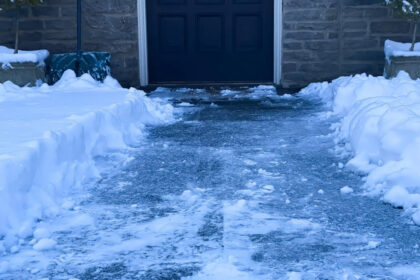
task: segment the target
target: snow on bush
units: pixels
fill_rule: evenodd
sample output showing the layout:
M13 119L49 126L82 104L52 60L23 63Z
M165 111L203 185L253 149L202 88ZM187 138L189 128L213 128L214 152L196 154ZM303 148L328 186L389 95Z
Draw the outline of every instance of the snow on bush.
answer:
M19 53L15 54L14 55L14 50L3 46L0 46L0 64L3 64L2 67L10 66L10 63L29 62L37 63L43 65L45 60L49 55L49 53L47 50L25 51L19 51Z
M418 0L385 0L385 3L391 7L399 16L406 18L406 19L414 22L418 21L418 20L420 16L420 1Z
M417 25L420 19L420 0L385 0L386 4L394 10L394 14L410 22L414 27L412 30L412 42L409 48L410 52L414 50L417 34Z
M108 78L101 84L87 74L77 79L73 71L66 71L59 82L52 86L45 85L35 88L21 88L9 82L0 85L0 160L0 247L10 248L18 239L36 235L47 237L48 235L39 231L33 232L35 221L60 213L64 199L71 189L79 187L86 180L94 178L99 174L93 158L114 149L123 149L138 142L145 124L162 123L172 120L173 107L161 100L148 98L142 91L121 88L116 80ZM54 245L48 240L34 246L42 250Z
M369 194L382 196L383 200L395 206L405 208L408 212L413 214L413 220L420 225L420 102L420 80L411 80L406 72L401 72L396 78L389 80L382 77L367 76L366 74L339 78L330 83L315 83L302 90L300 95L309 98L315 96L323 101L335 116L339 117L339 123L332 126L335 130L336 142L344 145L344 150L352 155L352 159L347 163L348 167L354 168L367 174L366 178L365 187Z

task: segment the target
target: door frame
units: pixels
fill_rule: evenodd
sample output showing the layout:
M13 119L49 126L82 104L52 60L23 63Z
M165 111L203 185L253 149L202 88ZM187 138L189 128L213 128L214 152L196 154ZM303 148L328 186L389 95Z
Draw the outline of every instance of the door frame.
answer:
M148 60L148 53L147 30L147 19L146 0L137 0L138 18L138 39L139 61L139 78L141 86L149 86ZM276 85L280 85L282 76L282 50L283 16L283 0L273 0L274 2L274 59L273 63L274 71L273 83Z

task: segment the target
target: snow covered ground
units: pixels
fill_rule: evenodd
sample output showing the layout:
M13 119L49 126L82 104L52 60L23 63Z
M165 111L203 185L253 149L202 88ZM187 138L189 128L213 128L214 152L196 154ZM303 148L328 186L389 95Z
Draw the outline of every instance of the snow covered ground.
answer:
M44 64L45 59L49 56L49 52L46 50L24 51L19 50L18 54L14 54L14 50L3 46L0 46L0 64L3 64L2 67L6 67L10 65L10 63L23 62L31 62L35 63Z
M55 241L44 238L48 235L41 231L34 231L36 222L59 214L62 209L72 208L72 203L66 200L67 195L86 181L99 175L93 158L113 150L126 149L140 141L146 124L164 123L172 120L173 107L158 99L151 100L141 91L121 88L116 80L108 78L102 83L95 81L88 74L76 79L74 72L67 70L59 82L52 86L44 85L33 88L26 87L21 88L9 82L0 85L0 241L0 252L15 251L25 238L33 236L38 240L33 247L36 251L55 246Z
M22 89L10 83L0 84L0 241L0 279L156 279L211 280L380 279L419 280L419 246L419 225L420 177L418 166L420 155L420 81L412 81L405 72L392 80L364 75L340 78L330 83L314 83L297 95L278 96L274 88L269 86L223 90L220 95L209 94L206 90L179 89L174 91L159 87L151 99L135 89L123 89L110 77L100 84L87 75L78 78L68 71L56 85ZM183 112L182 119L174 123L174 113ZM146 130L145 124L165 124ZM406 209L406 216L389 204ZM378 195L387 203L378 203Z
M420 84L420 80L412 80L406 73L401 72L398 77L388 80L382 77L374 77L363 74L352 77L342 77L330 83L319 83L313 84L303 90L300 95L306 98L319 98L327 105L328 111L327 115L333 115L339 118L339 122L333 125L334 133L338 151L344 155L352 155L346 166L366 174L365 183L365 189L368 194L382 197L384 201L398 207L406 209L416 223L420 225Z
M6 249L0 257L0 279L68 279L213 280L225 279L234 280L312 280L325 279L418 280L420 259L418 238L420 230L399 210L361 194L362 176L345 167L344 160L334 149L336 136L330 131L331 121L339 119L337 115L326 113L319 98L302 96L277 96L273 87L264 86L251 89L226 90L223 95L208 94L203 90L180 89L176 91L160 88L154 94L169 97L183 116L179 121L164 125L151 127L136 149L118 151L95 159L96 164L109 166L98 180L91 180L77 197L69 196L76 203L65 202L66 210L58 216L39 220L33 234L19 241L16 247ZM128 159L122 165L117 152Z

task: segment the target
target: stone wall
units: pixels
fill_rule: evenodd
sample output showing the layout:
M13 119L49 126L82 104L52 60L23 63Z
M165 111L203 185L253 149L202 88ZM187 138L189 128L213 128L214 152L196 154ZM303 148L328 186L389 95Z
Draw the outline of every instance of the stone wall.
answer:
M400 41L410 41L410 33L412 26L408 23L393 17L390 10L383 4L384 0L283 0L284 10L283 49L283 87L301 87L315 81L331 80L339 76L365 72L375 75L383 75L384 57L383 47L385 39L389 38Z
M20 49L32 49L47 48L52 52L66 52L74 50L76 36L73 12L75 8L74 1L68 0L45 0L47 5L21 9L20 38ZM5 45L12 48L14 44L14 27L13 22L15 10L0 11L0 45Z
M382 74L384 65L383 42L387 38L403 41L409 41L410 24L392 17L390 10L383 5L384 0L283 0L284 9L283 50L283 87L301 87L315 81L331 80L339 76L363 72L378 75ZM83 48L87 51L109 51L112 55L112 74L125 86L139 86L138 71L137 0L84 0L83 35ZM21 48L26 49L47 48L53 53L72 52L76 46L76 13L75 0L46 0L45 5L22 10L22 19ZM0 45L13 46L13 11L2 11L0 15Z
M138 71L137 22L137 0L84 0L83 5L83 51L106 51L112 53L111 67L112 75L116 78L125 86L139 86ZM22 14L20 44L20 49L47 49L52 53L74 52L76 47L76 0L46 0L44 5L20 10ZM0 12L0 45L12 47L14 43L13 24L14 10Z
M138 25L137 10L137 0L84 0L84 10L83 25L84 29L83 36L84 41L83 48L88 51L106 51L112 54L111 67L112 75L124 86L130 86L139 87L138 48L138 36L137 29ZM75 2L75 0L66 0L71 1Z

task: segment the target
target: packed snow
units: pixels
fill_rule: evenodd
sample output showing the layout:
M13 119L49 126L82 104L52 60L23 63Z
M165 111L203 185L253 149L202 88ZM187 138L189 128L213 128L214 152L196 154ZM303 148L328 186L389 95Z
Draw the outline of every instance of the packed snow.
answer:
M319 98L327 105L328 111L327 116L335 116L340 120L332 126L338 151L344 156L350 155L351 159L346 163L347 167L366 174L364 187L367 194L382 197L383 201L405 209L413 215L413 221L420 225L420 174L419 170L420 162L420 80L412 80L406 72L401 72L396 78L388 80L383 77L372 77L364 74L336 79L330 83L315 83L302 90L300 95L306 98Z
M73 71L66 71L59 82L52 86L44 85L35 88L19 87L9 82L0 85L0 161L0 237L3 241L0 246L12 247L20 239L33 236L36 242L33 247L36 250L47 250L55 247L55 241L50 239L48 231L41 228L34 230L37 221L60 214L61 209L70 209L75 206L64 198L71 190L82 186L84 182L97 177L98 173L94 158L99 155L103 155L112 150L125 149L137 143L144 132L144 125L164 123L172 120L173 107L163 100L147 98L144 92L133 89L123 89L117 81L109 77L102 83L96 81L87 74L77 79ZM82 219L79 223L89 223L91 220Z
M23 51L21 50L16 54L14 54L14 50L6 47L4 46L0 46L0 64L2 64L2 67L6 67L10 66L10 63L29 62L37 63L43 65L45 60L49 55L49 52L46 50Z
M386 40L384 50L385 48L385 56L388 61L389 61L390 57L396 57L400 56L407 57L420 56L420 43L416 43L413 51L410 51L411 43L403 43L397 42L390 40Z
M350 194L354 192L354 190L348 186L344 186L346 187L342 187L340 190L341 194L346 195L346 194Z

